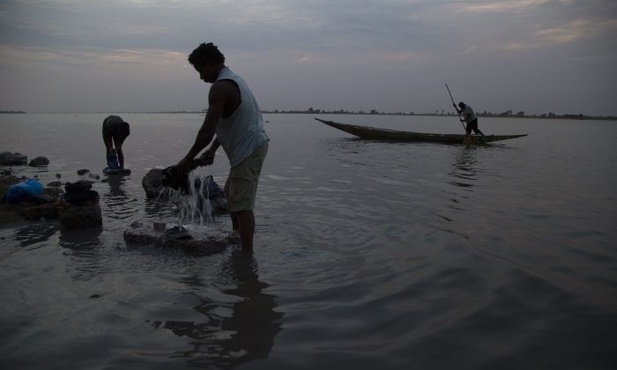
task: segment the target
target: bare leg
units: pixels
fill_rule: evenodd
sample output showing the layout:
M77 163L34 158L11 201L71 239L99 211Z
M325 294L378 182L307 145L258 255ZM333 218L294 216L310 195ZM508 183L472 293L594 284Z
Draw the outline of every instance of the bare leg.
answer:
M472 130L470 123L468 123L465 128L466 134L468 137L471 134Z
M117 153L118 157L119 165L121 169L124 169L124 156L121 145L120 147L117 147Z
M103 134L103 138L104 144L106 148L105 162L107 163L108 160L110 155L111 155L111 151L113 147L113 145L112 136L104 132Z
M113 140L116 151L118 158L119 165L121 169L124 169L124 156L122 148L122 144L126 138L127 137L121 138L114 137Z
M238 231L238 226L237 213L235 212L230 212L230 215L232 223L232 228L234 231Z
M478 120L476 119L470 123L471 129L470 128L468 135L470 132L472 128L473 130L473 131L477 136L478 134L484 136L484 134L479 130L478 125Z
M241 241L242 249L247 250L253 250L253 237L255 229L255 225L254 212L251 210L242 211L236 212L231 213L232 223L233 225L235 219L236 224L233 228L239 232Z

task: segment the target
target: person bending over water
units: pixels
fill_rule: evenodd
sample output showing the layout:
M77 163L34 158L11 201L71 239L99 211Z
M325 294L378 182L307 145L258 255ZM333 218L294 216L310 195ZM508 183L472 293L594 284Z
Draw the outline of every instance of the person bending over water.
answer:
M104 119L102 129L103 139L106 149L106 163L109 163L114 150L117 153L119 168L124 170L124 156L122 148L123 143L130 133L130 125L120 117L115 115L111 115Z

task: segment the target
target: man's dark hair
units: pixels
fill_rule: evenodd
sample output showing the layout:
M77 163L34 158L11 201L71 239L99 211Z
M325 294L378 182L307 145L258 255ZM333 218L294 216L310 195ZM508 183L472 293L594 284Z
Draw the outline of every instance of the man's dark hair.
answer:
M225 60L224 56L213 43L202 43L189 55L188 60L191 65L202 64L209 62L220 64L224 64Z

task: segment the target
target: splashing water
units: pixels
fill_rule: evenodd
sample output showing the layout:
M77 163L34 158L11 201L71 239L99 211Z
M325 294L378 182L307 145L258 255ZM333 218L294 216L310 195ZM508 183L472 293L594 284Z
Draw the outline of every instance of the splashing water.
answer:
M178 210L178 228L182 228L186 224L196 224L203 226L214 224L214 208L212 204L213 198L217 194L211 194L210 187L216 184L209 184L214 181L211 176L206 174L204 168L196 168L188 174L188 192L166 188L164 194L160 194L160 197L165 197L177 206Z
M200 234L206 233L210 235L218 230L213 227L215 223L215 216L227 213L226 208L226 200L223 191L213 179L212 175L208 175L203 167L197 167L186 176L187 182L185 189L173 187L164 186L160 189L156 199L157 202L174 204L178 215L177 222L177 229L190 229Z
M210 196L208 184L212 181L212 177L205 174L197 169L190 172L188 177L189 187L189 192L185 195L182 198L181 206L179 206L180 214L180 225L184 221L195 223L198 219L200 225L204 226L204 223L211 224L214 222L213 213L213 208L210 201Z

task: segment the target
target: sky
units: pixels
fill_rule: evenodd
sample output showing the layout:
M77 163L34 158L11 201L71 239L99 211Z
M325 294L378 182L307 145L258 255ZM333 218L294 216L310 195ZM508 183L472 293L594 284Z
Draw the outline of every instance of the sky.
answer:
M226 65L246 80L263 110L332 110L429 113L454 111L445 84L449 86L456 101L465 101L478 112L500 113L509 110L531 114L576 114L617 116L617 0L166 0L0 0L0 110L21 110L31 113L96 113L198 111L206 108L209 85L203 82L186 58L201 42L213 42L226 57Z

